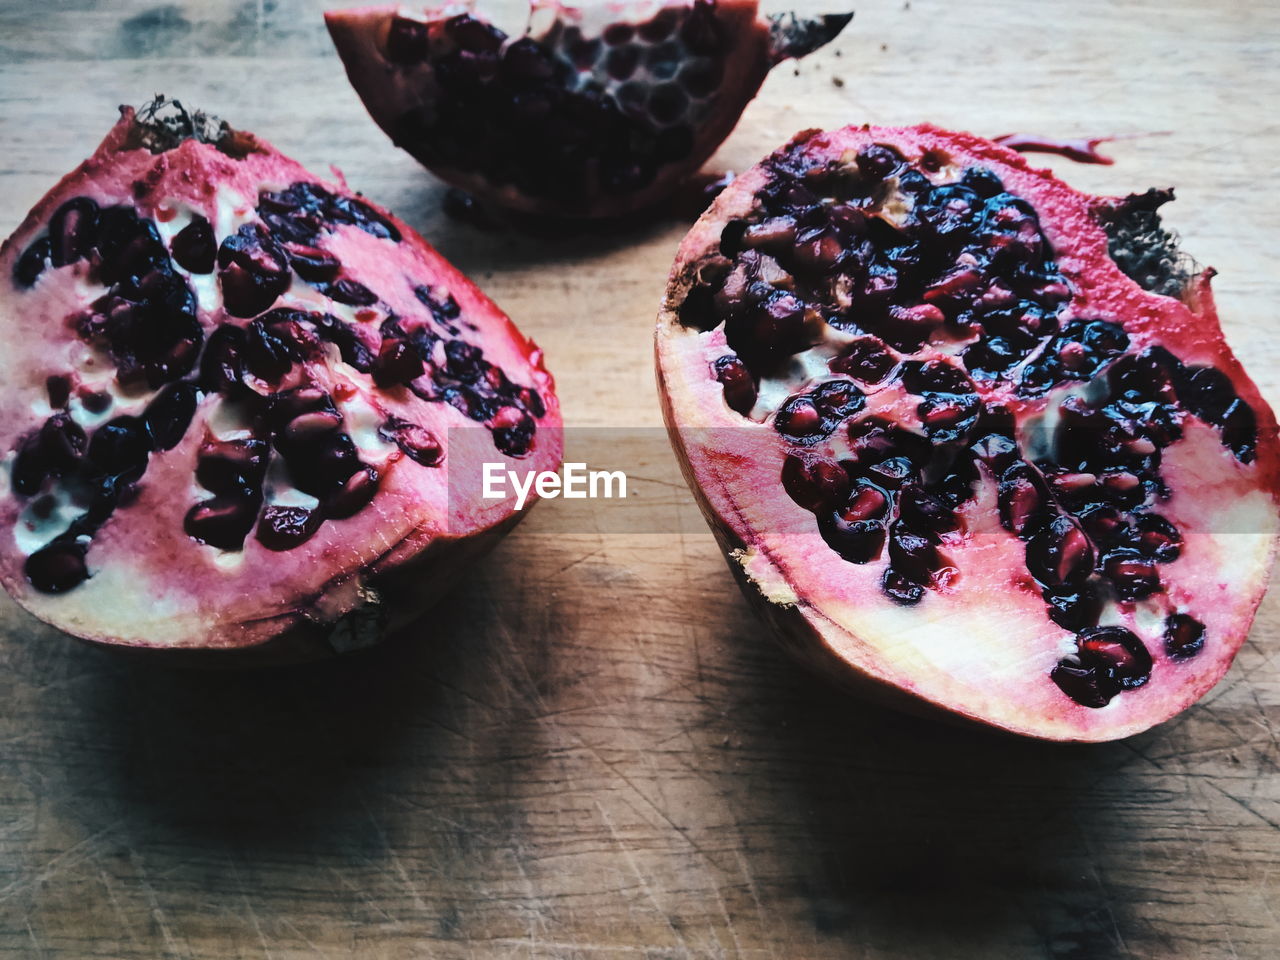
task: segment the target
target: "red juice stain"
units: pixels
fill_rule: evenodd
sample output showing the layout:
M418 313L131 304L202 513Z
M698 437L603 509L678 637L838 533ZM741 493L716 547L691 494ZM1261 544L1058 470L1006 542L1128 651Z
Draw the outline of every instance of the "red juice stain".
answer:
M1115 137L1105 137L1062 139L1054 139L1019 133L1013 133L994 138L995 142L1019 152L1035 152L1059 155L1080 163L1110 165L1114 163L1113 158L1105 156L1097 152L1097 148L1100 144L1116 139Z

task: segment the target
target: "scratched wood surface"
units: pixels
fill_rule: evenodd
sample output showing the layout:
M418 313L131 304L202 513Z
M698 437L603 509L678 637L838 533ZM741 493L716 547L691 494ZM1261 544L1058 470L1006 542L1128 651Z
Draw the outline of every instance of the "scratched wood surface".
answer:
M1280 954L1280 594L1271 596L1229 676L1205 701L1168 725L1127 742L1081 749L1010 741L885 713L824 688L777 653L744 604L706 531L633 532L565 522L561 502L544 504L437 610L388 647L367 656L302 669L249 675L177 673L79 646L0 604L0 952L34 958L684 958L1272 958ZM1117 193L1153 184L1180 186L1170 217L1199 259L1220 268L1219 298L1228 334L1273 403L1280 401L1275 312L1280 7L1269 1L1135 3L860 0L852 30L824 55L772 77L712 166L738 170L802 126L929 120L985 132L1145 135L1113 143L1114 167L1056 166L1082 187ZM315 170L338 164L356 187L399 212L473 275L547 351L572 426L651 429L660 423L651 370L652 315L684 223L674 214L616 235L485 233L440 215L441 188L376 130L345 81L313 4L299 0L172 3L0 2L0 232L9 232L39 195L95 145L121 104L165 90L261 133ZM645 478L677 505L689 502L662 453Z

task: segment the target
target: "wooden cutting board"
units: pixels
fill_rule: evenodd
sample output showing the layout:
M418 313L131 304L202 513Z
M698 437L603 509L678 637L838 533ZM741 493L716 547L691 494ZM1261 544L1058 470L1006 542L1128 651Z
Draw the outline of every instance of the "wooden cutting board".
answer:
M1203 702L1170 724L1120 744L1073 748L1001 739L873 710L820 685L776 651L743 602L706 530L567 523L562 502L544 504L441 606L396 643L371 655L299 670L243 675L177 673L69 643L4 602L0 614L0 952L27 958L685 958L1272 958L1280 955L1280 592L1269 598L1229 677ZM990 134L1119 135L1111 168L1052 164L1079 186L1108 193L1176 183L1180 199L1167 216L1202 262L1215 265L1226 333L1273 404L1280 401L1280 358L1275 323L1280 7L1265 0L1161 3L859 0L855 24L830 50L772 77L712 166L738 171L801 127L930 120ZM441 186L386 142L347 85L313 3L302 1L0 3L0 234L8 233L52 182L88 153L113 120L115 106L164 90L260 133L315 170L337 163L356 187L399 212L472 275L545 347L571 426L645 429L660 425L651 366L651 323L673 252L688 222L672 216L618 235L485 233L440 215ZM654 498L690 503L663 450L641 472Z

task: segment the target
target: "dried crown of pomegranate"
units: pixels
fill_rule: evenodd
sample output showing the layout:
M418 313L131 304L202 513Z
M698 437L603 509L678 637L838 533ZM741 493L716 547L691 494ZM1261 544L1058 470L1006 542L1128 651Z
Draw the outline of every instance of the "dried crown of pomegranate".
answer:
M932 128L849 128L805 133L732 184L690 232L677 256L658 330L658 366L668 423L704 508L745 588L793 643L825 668L883 692L1016 732L1057 739L1104 740L1140 731L1179 712L1218 681L1246 635L1269 574L1277 527L1276 419L1221 337L1205 271L1181 254L1155 213L1171 190L1114 199L1086 197L992 142Z
M759 20L756 0L670 0L574 6L555 3L531 3L532 17L523 35L508 35L468 4L427 11L415 19L394 6L327 13L326 22L350 79L374 120L402 147L445 180L508 207L568 216L613 216L648 207L696 170L726 137L774 64L784 59L802 57L836 37L853 14L804 19L788 13Z
M332 628L339 619L399 598L406 613L439 595L461 568L458 560L477 553L516 519L512 501L479 501L478 492L448 485L451 467L464 473L483 460L521 460L538 470L558 465L561 441L557 402L539 352L481 292L402 222L340 186L324 183L256 137L162 99L135 114L130 107L93 156L55 187L0 250L0 331L7 347L0 390L7 415L0 429L6 481L0 504L0 580L34 614L81 638L142 647L269 648L279 656L310 655L351 632Z

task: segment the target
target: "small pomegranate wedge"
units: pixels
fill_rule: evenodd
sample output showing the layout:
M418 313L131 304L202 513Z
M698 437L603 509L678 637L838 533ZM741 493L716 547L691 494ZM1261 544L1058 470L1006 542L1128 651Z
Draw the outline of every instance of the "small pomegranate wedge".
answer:
M851 19L852 13L803 20L789 13L758 19L758 0L640 0L572 6L533 0L529 25L522 36L510 36L468 4L452 4L411 16L397 6L327 13L325 19L353 86L380 127L424 165L451 184L508 208L568 217L613 217L649 207L697 170L727 136L773 66L785 59L802 57L833 39Z
M1081 194L1002 147L977 137L925 127L808 131L732 183L688 234L677 255L657 333L658 370L668 425L688 476L741 584L792 648L822 668L906 706L931 707L1009 731L1055 740L1108 741L1142 731L1188 707L1221 678L1246 635L1266 585L1276 544L1278 452L1275 417L1222 339L1205 271L1179 253L1156 213L1170 190L1110 200Z
M103 643L146 648L253 649L256 657L296 659L370 643L390 624L420 610L454 581L465 559L479 554L518 519L512 500L480 500L478 489L448 478L479 473L480 461L501 461L550 470L559 464L562 438L557 403L539 352L481 292L402 222L338 185L322 182L262 140L160 99L137 114L129 107L95 153L44 197L0 251L1 406L0 580L22 607L74 636Z

